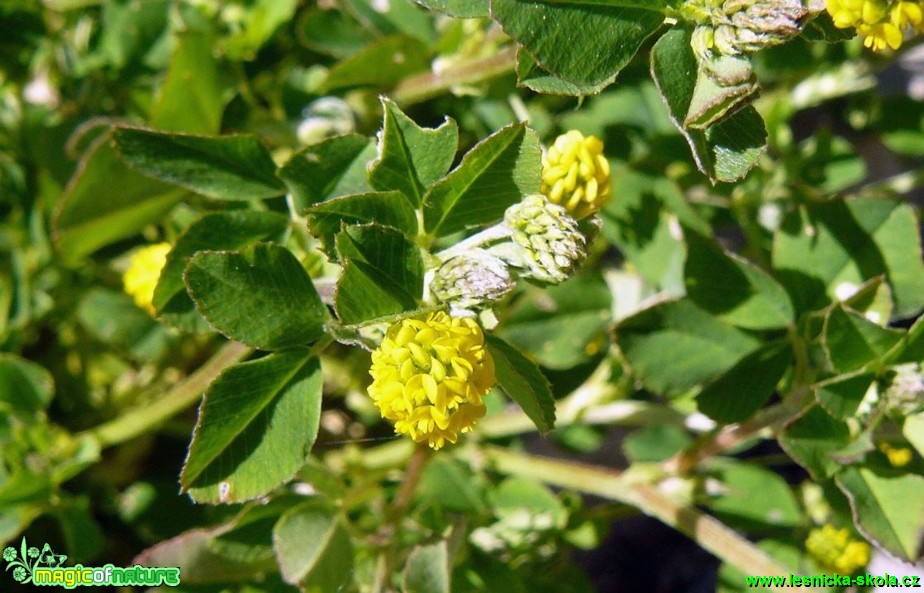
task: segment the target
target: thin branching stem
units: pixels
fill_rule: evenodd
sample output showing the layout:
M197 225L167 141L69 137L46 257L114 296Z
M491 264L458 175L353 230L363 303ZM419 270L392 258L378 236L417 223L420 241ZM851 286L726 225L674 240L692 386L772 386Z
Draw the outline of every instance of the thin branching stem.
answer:
M379 532L388 543L380 555L373 589L374 593L382 593L392 590L388 584L389 576L394 574L396 562L400 544L398 533L402 521L411 506L413 496L422 475L423 470L431 456L431 449L424 443L418 443L409 461L397 494L385 513L385 522Z
M229 342L199 369L160 398L147 405L134 409L103 424L78 435L78 438L89 436L94 439L104 448L120 444L144 434L176 414L194 404L201 396L211 382L225 370L247 357L253 351L248 346L235 342Z
M555 460L512 451L488 445L481 450L469 449L467 454L471 462L503 473L536 479L549 485L572 489L630 505L655 518L686 535L717 557L748 574L772 576L788 576L790 571L750 541L714 518L694 508L678 502L660 490L655 484L638 482L615 470L567 461Z

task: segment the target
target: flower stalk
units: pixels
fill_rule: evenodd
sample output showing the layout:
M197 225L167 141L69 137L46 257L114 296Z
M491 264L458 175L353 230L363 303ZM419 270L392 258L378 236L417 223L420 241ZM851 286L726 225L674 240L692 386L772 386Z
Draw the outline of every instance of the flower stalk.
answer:
M615 470L572 462L549 459L511 451L499 447L487 446L477 453L473 450L467 452L470 462L504 473L539 480L549 485L572 489L630 505L688 536L709 552L749 574L772 576L788 576L791 572L751 542L716 519L694 508L680 504L659 490L656 485L631 481ZM784 590L770 586L772 590ZM807 589L818 592L818 588Z

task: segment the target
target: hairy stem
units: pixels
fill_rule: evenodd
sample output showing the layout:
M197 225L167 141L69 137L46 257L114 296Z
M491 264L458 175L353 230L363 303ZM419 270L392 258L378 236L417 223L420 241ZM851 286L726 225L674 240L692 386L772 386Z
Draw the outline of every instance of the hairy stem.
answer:
M397 537L397 533L403 518L410 506L416 489L425 466L430 457L431 449L424 443L418 443L408 464L402 482L394 499L385 514L385 522L380 530L380 534L388 543L380 555L373 588L374 593L383 593L391 590L389 582L394 571L400 542Z
M400 521L409 508L415 491L425 466L430 457L431 449L424 443L418 443L409 462L400 487L387 513L387 519L390 523L395 524Z

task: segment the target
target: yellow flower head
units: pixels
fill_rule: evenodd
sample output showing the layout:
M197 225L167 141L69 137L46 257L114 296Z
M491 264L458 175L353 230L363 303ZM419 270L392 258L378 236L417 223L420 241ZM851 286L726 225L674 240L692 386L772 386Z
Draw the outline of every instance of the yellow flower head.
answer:
M849 530L845 528L838 529L829 523L822 527L811 530L805 543L806 549L812 558L825 570L829 572L846 575L851 574L867 565L870 558L870 549L868 544L851 538Z
M171 247L170 243L159 243L138 249L129 257L129 265L123 275L123 286L126 293L132 297L138 306L154 314L153 298L154 292Z
M887 457L890 464L894 467L903 467L911 462L913 458L913 454L910 448L904 447L894 447L888 443L880 443L879 448Z
M486 411L482 398L496 382L493 360L484 345L484 336L478 324L471 318L454 318L443 312L436 312L423 319L406 319L391 325L382 343L372 354L370 396L384 418L394 421L396 433L407 434L416 442L427 442L433 449L440 449L446 442L455 443L460 433L469 432Z
M896 50L903 44L906 29L920 33L924 28L924 11L921 0L825 0L827 11L831 14L834 24L839 28L856 28L858 33L865 37L864 45L876 51L883 51L889 48Z
M604 143L595 136L585 137L580 131L572 130L565 134L558 136L551 147L543 154L541 192L548 197L551 202L564 206L572 217L579 219L594 213L611 198L611 187L609 163L603 154Z

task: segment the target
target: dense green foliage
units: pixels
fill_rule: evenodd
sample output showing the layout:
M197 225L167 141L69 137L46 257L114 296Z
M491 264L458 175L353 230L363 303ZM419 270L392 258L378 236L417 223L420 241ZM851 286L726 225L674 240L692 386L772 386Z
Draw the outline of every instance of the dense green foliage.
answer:
M870 53L818 5L766 0L792 9L793 19L770 27L750 14L729 32L708 18L736 2L658 0L337 0L317 3L288 0L12 0L0 8L0 545L43 541L84 565L180 566L183 591L589 591L593 587L570 553L600 545L612 520L641 511L683 532L721 560L719 591L744 591L744 575L862 571L863 540L905 563L921 559L924 525L924 282L918 197L924 153L924 102L880 89L876 75L897 64L897 56ZM453 444L434 452L394 433L368 395L370 358L392 324L440 311L472 313L482 326L498 385L483 397L488 414ZM541 225L521 220L542 183L543 149L571 128L604 140L613 195L596 216L574 221L554 208ZM478 265L497 266L490 302L443 303L432 295L433 277L445 261L478 247ZM145 300L123 289L123 273L155 257L143 247L163 243L170 247ZM821 555L805 542L821 525L835 525L862 553ZM559 448L559 461L530 453L538 437ZM577 463L593 451L613 461L606 466ZM10 570L1 576L4 590L17 588ZM577 493L594 494L604 502L590 506Z

